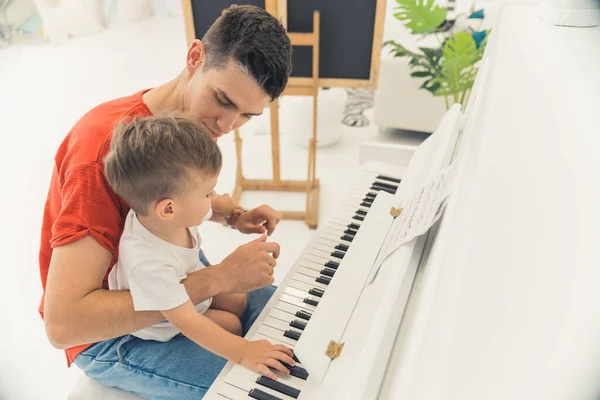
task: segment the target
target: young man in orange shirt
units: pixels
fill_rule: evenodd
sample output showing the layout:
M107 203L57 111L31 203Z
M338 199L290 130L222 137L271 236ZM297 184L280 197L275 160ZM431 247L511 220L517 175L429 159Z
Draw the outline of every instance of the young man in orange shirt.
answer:
M118 242L130 207L113 192L105 177L103 160L108 152L114 126L129 119L178 111L183 113L213 135L214 140L247 122L281 94L291 71L291 47L285 31L279 22L264 10L248 6L233 6L214 23L202 40L195 40L188 50L185 69L173 80L158 87L100 105L89 112L79 120L59 147L44 213L40 254L40 271L44 294L39 308L51 343L57 348L65 349L69 365L74 362L91 377L104 384L126 388L150 399L201 399L224 365L225 360L203 349L187 338L178 336L167 342L144 341L136 338L131 333L164 320L160 312L135 312L129 291L108 291L106 279L118 256ZM243 335L248 330L274 291L273 280L267 260L279 254L279 245L273 242L253 241L240 247L219 264L188 275L184 284L192 302L196 304L221 293L247 293L247 307L242 319ZM248 212L233 204L228 196L220 196L213 201L213 220L227 222L242 233L272 233L282 216L266 204ZM199 258L207 263L202 251Z

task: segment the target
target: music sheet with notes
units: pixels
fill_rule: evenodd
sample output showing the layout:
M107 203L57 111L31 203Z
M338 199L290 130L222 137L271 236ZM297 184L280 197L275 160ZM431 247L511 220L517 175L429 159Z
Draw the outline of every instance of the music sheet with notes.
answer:
M382 264L390 255L404 244L427 232L439 218L443 212L445 201L450 193L454 174L454 162L452 164L440 171L438 175L421 186L411 195L406 198L399 206L401 213L396 217L384 242L367 281L367 286L373 282Z

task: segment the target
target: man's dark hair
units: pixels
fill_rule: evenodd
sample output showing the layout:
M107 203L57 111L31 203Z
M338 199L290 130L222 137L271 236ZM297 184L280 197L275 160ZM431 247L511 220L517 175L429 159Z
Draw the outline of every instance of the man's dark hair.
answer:
M264 9L247 5L239 6L233 5L213 23L202 39L206 50L206 68L223 68L231 58L247 71L273 100L279 97L281 93L285 88L292 68L291 56L292 48L286 32L281 23Z

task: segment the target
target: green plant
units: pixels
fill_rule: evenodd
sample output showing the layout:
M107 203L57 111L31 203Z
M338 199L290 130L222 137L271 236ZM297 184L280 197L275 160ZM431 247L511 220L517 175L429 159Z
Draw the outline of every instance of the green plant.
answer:
M442 35L444 39L439 41L440 46L436 48L419 47L417 52L409 50L404 46L392 40L385 42L384 46L389 48L395 57L410 57L409 65L412 71L410 76L418 78L426 78L420 88L430 91L434 96L444 96L447 109L450 105L450 98L456 103L463 104L467 101L478 71L477 64L483 56L490 30L478 32L459 31L455 33L443 30L442 26L446 21L446 10L435 5L433 0L396 0L397 4L394 15L399 20L414 34L433 34L437 36Z

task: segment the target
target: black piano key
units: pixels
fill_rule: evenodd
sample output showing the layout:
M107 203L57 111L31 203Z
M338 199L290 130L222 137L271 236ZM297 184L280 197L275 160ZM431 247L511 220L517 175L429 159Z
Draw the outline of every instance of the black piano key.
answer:
M401 179L389 177L382 175L378 175L376 178L376 179L390 181L390 182L399 183L401 182Z
M346 226L351 229L358 230L360 227L361 226L353 223L350 224Z
M373 203L365 202L364 201L359 205L362 207L370 208L370 207L372 204Z
M260 385L267 387L278 392L297 399L300 393L300 390L287 385L283 383L272 379L265 376L261 376L255 381Z
M292 330L288 330L284 332L284 336L292 339L298 341L301 335L301 333L293 330Z
M349 248L349 246L341 244L339 244L335 246L335 249L345 252L347 252Z
M354 236L346 234L344 234L340 239L345 241L352 242L354 238Z
M249 397L259 400L283 400L280 398L272 395L262 391L259 389L252 389L248 394Z
M397 190L398 186L397 184L380 182L374 182L373 185L374 185L387 188L393 190Z
M305 303L316 307L317 305L318 307L319 302L313 299L307 298L306 298L302 301Z
M339 267L339 263L332 261L328 261L328 262L324 264L324 266L329 268L336 269Z
M374 201L374 197L369 197L368 194L361 200L364 202L371 203L371 205Z
M320 273L325 276L332 277L335 275L336 270L327 268L325 268L321 270Z
M337 258L342 259L344 258L345 253L339 251L335 251L330 254L330 255Z
M375 198L377 194L378 193L372 193L370 192L365 195L368 198L375 199Z
M371 188L373 190L379 190L387 192L391 194L395 194L396 190L394 189L385 188L380 186L373 185Z
M297 365L293 366L291 366L286 363L282 361L280 361L283 366L284 366L290 371L290 375L300 379L305 380L307 379L309 374L308 373L305 369ZM294 354L292 357L297 363L301 363L300 362L296 357Z
M302 310L295 313L296 318L297 317L309 321L312 315L308 312Z
M359 209L359 210L356 211L356 214L363 216L366 216L367 214L367 212Z
M357 215L356 215L351 218L355 219L353 220L364 221L364 217Z
M309 294L319 297L322 297L324 295L324 291L318 288L313 288L309 290Z
M306 322L305 322L301 320L295 320L290 323L290 326L292 326L292 327L300 330L304 330L306 326Z
M357 234L357 231L349 228L345 230L344 233L349 235L354 236Z
M331 278L325 276L321 276L316 279L316 282L327 285L329 285Z

